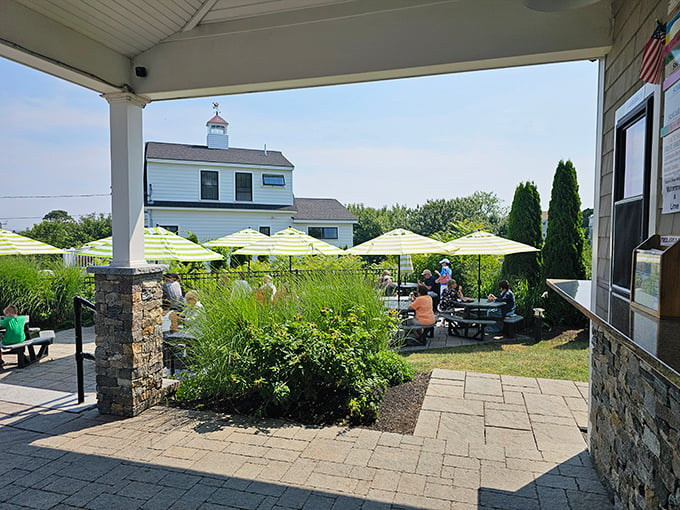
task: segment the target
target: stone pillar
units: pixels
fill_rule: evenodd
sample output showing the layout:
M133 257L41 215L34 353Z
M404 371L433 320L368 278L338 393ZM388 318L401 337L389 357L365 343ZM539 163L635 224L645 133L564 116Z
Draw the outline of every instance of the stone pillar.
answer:
M95 322L96 344L95 358L98 407L101 413L129 417L134 416L159 402L162 396L162 373L163 367L161 323L162 319L161 303L162 299L161 275L166 266L160 265L145 265L125 268L106 266L89 267L87 271L95 274L95 297L96 307Z

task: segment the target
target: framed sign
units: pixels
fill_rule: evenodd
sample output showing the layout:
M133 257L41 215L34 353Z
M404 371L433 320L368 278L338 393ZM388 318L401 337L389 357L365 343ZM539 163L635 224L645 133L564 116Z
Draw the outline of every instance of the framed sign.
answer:
M634 249L631 280L631 306L658 317L680 317L680 243L676 240L667 245L670 238L654 235Z

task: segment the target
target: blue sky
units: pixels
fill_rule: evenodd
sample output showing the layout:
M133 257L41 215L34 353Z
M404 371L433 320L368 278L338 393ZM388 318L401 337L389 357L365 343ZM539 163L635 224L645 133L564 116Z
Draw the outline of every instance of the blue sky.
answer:
M553 174L560 159L572 159L577 170L583 207L592 207L594 164L597 84L597 63L587 61L307 89L151 103L144 109L144 136L147 141L205 144L205 123L212 115L212 101L219 101L222 116L228 121L231 147L279 149L295 166L294 189L297 197L333 197L344 203L361 203L374 207L398 203L413 206L430 199L466 196L478 190L495 192L509 208L517 183L533 180L538 186L544 209L548 207ZM96 93L0 58L0 162L3 177L0 188L0 220L5 228L20 230L37 222L50 210L63 209L74 215L110 211L109 197L30 199L4 198L10 196L101 194L109 193L108 106Z

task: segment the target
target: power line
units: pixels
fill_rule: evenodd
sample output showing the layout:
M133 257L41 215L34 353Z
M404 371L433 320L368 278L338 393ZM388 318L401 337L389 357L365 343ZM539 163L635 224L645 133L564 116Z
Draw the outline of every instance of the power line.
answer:
M45 216L23 217L10 217L0 216L0 220L4 221L7 220L14 220L35 219L43 219L44 217ZM78 218L86 216L88 216L93 213L89 213L87 214L72 214L74 215L68 214L73 218ZM96 213L96 212L93 214L102 214L106 215L108 213Z
M110 193L103 193L101 194L80 194L58 195L18 195L0 196L0 199L36 199L59 198L71 198L94 197L99 197L110 196Z

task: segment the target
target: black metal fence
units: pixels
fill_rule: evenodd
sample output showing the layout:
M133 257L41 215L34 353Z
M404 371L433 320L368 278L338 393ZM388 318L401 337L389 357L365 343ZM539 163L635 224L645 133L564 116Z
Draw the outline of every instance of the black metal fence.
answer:
M209 272L196 272L179 274L183 287L190 287L194 284L211 280L216 281L230 281L241 278L248 280L260 280L265 275L269 275L276 280L282 280L293 279L306 274L317 274L322 271L335 274L360 275L377 280L384 270L380 268L366 268L362 269L300 269L259 271L253 270Z
M265 275L269 275L278 280L285 280L297 277L304 274L311 274L323 271L331 273L341 273L349 275L354 275L358 274L363 275L368 278L374 278L376 281L383 272L384 268L365 268L361 269L300 269L264 270L239 270L217 271L213 272L201 271L185 273L178 273L180 277L183 287L191 287L191 284L213 280L214 281L234 280L243 277L248 280L259 280ZM85 281L89 284L94 285L94 277L90 275Z

